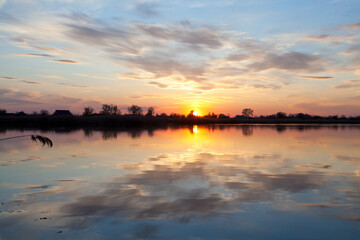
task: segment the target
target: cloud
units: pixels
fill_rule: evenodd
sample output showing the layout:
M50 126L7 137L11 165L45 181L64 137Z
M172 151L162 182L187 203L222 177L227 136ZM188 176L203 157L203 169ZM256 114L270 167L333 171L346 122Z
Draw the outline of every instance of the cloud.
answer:
M323 208L338 207L342 205L337 204L321 203L297 203L297 205L299 205L309 207L316 207Z
M67 86L71 87L76 88L88 88L89 86L82 85L78 85L72 84L62 82L57 84Z
M57 62L71 64L76 64L80 63L72 60L62 59L55 59L57 60L52 60L52 62Z
M24 189L46 189L50 187L52 185L31 185L29 186L21 187L17 187L15 188Z
M296 167L303 168L322 168L326 169L331 167L332 166L328 164L314 163L310 163L308 164L296 165Z
M29 84L33 84L38 85L43 84L38 82L32 81L21 80L19 78L5 76L1 76L0 79L9 80L20 80L20 83L21 82Z
M251 53L252 56L264 56L262 55L267 54L272 50L272 46L265 42L259 41L255 39L241 39L241 40L236 43L235 42L235 47L240 49L249 53Z
M7 0L0 0L0 8L4 6L6 4Z
M206 91L212 90L216 88L217 87L213 84L209 83L203 83L205 84L200 84L200 85L193 87L196 89Z
M87 74L77 73L76 75L84 77L87 77L97 79L112 80L114 79L112 78L111 78L95 75L91 74Z
M346 81L348 83L336 85L333 87L336 89L343 89L356 88L360 87L360 80L350 80Z
M334 77L328 76L297 76L296 78L310 79L317 80L324 80L331 79Z
M7 110L18 111L19 106L21 106L20 110L25 111L31 112L35 109L47 108L47 109L52 111L56 109L79 109L79 106L85 106L89 105L96 106L101 106L101 103L95 100L87 98L85 99L78 97L74 97L61 94L42 94L38 92L30 91L21 91L17 89L9 88L4 89L0 89L0 102L3 102L7 104ZM79 87L75 85L74 87ZM85 86L80 86L81 87Z
M159 11L157 9L158 5L154 3L148 2L137 2L134 7L135 11L136 11L140 14L146 17L154 17L159 15Z
M304 111L309 113L312 114L318 114L322 115L326 114L353 115L354 113L358 113L360 108L360 105L356 103L340 104L325 103L313 102L309 102L305 103L298 103L294 105L294 107L303 109Z
M278 69L290 71L300 71L298 70L306 71L310 71L314 72L317 71L321 71L324 69L322 65L323 61L319 56L313 55L297 52L285 52L287 53L277 54L271 53L265 56L265 57L262 61L253 63L248 66L252 71L261 71L269 69Z
M326 39L330 36L328 35L321 35L319 36L311 36L305 37L305 40L316 41L321 41Z
M202 45L212 49L217 49L223 46L223 42L225 38L221 36L219 30L204 27L200 28L196 28L188 25L159 25L139 24L134 25L144 33L157 39L168 40L191 45Z
M161 153L157 154L157 155L153 157L149 157L148 160L151 161L158 161L163 159L167 159L171 157L173 155L166 153Z
M251 86L251 87L259 89L273 89L273 90L277 89L281 89L281 86L272 84L254 84L249 86Z
M155 81L152 81L148 82L148 84L157 86L159 88L168 88L169 86L165 84L160 83Z
M79 179L52 179L54 180L50 180L53 181L68 182L75 181L79 181Z
M239 62L240 61L244 60L248 58L248 56L244 54L240 54L236 53L235 54L231 54L226 57L225 59L229 61Z
M360 80L358 79L354 80L349 80L345 82L354 83L360 83Z
M41 76L42 78L57 79L64 79L62 77L55 75L38 75Z
M46 54L41 54L29 53L27 54L17 54L15 55L22 56L37 57L52 57L52 55Z
M205 66L203 65L195 66L197 65L191 64L192 65L185 63L176 61L172 59L161 58L160 56L146 55L147 56L128 57L123 60L128 64L129 67L144 71L153 74L156 78L167 77L171 76L176 74L182 76L186 80L190 80L200 82L204 80L203 75L205 72Z
M104 24L99 23L95 25L82 25L73 23L75 24L70 24L64 25L68 28L65 32L66 35L77 41L92 45L99 45L106 46L110 45L112 39L114 41L123 37L127 37L126 32L122 30L112 28Z
M2 23L13 24L20 24L21 22L21 21L9 14L4 12L0 12L0 19ZM0 7L1 9L2 1L4 0L0 0Z
M117 169L127 170L131 170L138 169L140 168L142 164L140 163L135 163L131 164L119 164L117 167Z
M11 80L18 80L18 78L6 76L1 76L0 79Z
M340 27L339 29L360 29L360 23L354 23L356 24L352 24Z
M38 92L22 91L19 90L14 88L8 88L4 89L0 89L0 92L1 96L0 97L12 97L20 99L31 99L39 97L40 95Z
M349 43L347 44L352 44L354 39L358 38L358 36L354 34L350 35L328 35L310 36L309 36L299 40L312 41L321 41L325 43L340 44Z
M41 85L42 83L31 81L20 81L28 84L38 85Z

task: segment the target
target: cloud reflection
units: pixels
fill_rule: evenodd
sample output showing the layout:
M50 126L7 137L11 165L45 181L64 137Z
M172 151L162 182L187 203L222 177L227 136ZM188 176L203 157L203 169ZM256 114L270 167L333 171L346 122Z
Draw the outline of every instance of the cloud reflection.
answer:
M277 134L278 126L198 126L198 133L190 134L188 130L193 130L192 126L180 130L160 131L152 138L142 137L132 139L128 132L120 131L116 133L106 132L109 136L117 136L110 141L103 137L105 133L95 131L86 137L81 134L70 134L74 142L68 143L63 139L68 135L58 135L58 146L74 145L77 152L69 155L67 164L83 161L78 167L87 164L102 164L101 181L88 182L82 181L83 175L56 176L46 182L20 185L21 189L6 205L9 210L18 208L23 212L15 220L11 214L1 216L0 229L14 228L30 219L32 226L34 219L47 218L52 220L41 221L53 228L58 228L62 231L91 231L102 224L110 224L121 230L129 224L134 224L126 230L127 238L158 238L164 234L165 224L186 224L191 225L235 217L242 223L246 223L245 218L258 214L257 209L268 209L275 218L284 214L300 214L326 218L332 218L338 221L352 220L357 221L359 192L357 178L352 171L345 172L345 167L358 165L357 155L353 152L342 153L343 149L338 150L335 146L336 141L343 138L331 135L311 141L310 136L320 129L339 134L340 127L335 128L330 126L323 128L300 126L284 126L281 130L281 134ZM319 143L335 152L326 159L322 159L313 154L314 149L322 152L322 148L311 148ZM219 140L209 145L200 135L214 134ZM296 144L299 155L291 155L287 147ZM89 145L92 151L98 151L103 153L92 162ZM185 136L198 141L184 143L178 136ZM298 140L302 137L313 144L305 144ZM274 143L274 139L281 139L280 147ZM81 169L80 172L91 171L97 172L95 168L90 170ZM253 135L245 134L250 128ZM139 143L133 146L128 141ZM121 156L127 150L129 155ZM78 156L90 156L85 159ZM103 177L104 172L110 175ZM156 148L152 145L156 141ZM44 209L48 210L45 215Z
M242 204L274 199L279 189L283 195L287 195L298 192L304 192L313 189L319 189L325 182L323 175L317 171L277 173L269 174L253 170L257 167L251 164L246 165L246 159L267 162L269 158L277 161L281 159L281 155L273 154L259 154L251 156L245 155L232 155L216 154L204 152L186 157L176 156L164 153L150 158L150 169L144 169L144 165L138 164L129 164L120 166L121 169L135 172L114 178L111 182L105 184L102 192L98 194L80 197L75 201L62 206L60 212L64 213L64 217L75 218L79 220L90 218L118 217L130 219L168 219L187 222L197 216L210 216L214 214L230 213L240 209ZM216 168L206 162L210 159L217 164ZM230 163L237 162L234 166L228 167L225 162ZM279 163L275 162L274 167ZM158 159L155 163L153 159Z

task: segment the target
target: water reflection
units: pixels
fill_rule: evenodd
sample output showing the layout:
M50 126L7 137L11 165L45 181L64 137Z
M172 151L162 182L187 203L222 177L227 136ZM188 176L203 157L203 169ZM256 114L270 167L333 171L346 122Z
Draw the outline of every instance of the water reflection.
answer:
M1 160L1 191L0 236L5 239L31 237L35 239L52 238L61 234L70 239L85 239L91 237L114 239L144 239L148 238L179 239L201 238L206 239L239 239L239 235L251 239L294 239L315 238L320 235L327 239L352 239L359 234L360 200L360 163L358 143L360 128L352 126L327 126L323 128L316 126L216 126L212 125L160 130L96 131L73 132L68 135L48 132L57 146L52 149L39 149L23 144L22 152L2 151L7 160ZM308 232L298 231L306 227ZM30 155L39 157L31 160ZM10 165L9 161L17 162Z

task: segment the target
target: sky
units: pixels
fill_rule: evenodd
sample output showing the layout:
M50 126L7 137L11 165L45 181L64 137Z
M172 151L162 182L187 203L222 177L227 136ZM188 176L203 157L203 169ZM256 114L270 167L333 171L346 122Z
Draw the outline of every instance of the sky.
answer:
M242 108L253 108L255 115L264 115L278 112L295 113L301 112L326 116L335 114L351 116L360 115L360 0L307 0L299 1L271 0L243 0L173 1L151 0L147 1L83 0L0 0L0 107L10 112L24 111L28 113L45 109L51 112L57 109L68 109L75 113L82 114L84 107L90 106L100 112L102 104L115 104L125 113L128 106L135 104L144 108L154 107L156 113L187 113L193 109L202 115L211 112L234 115L241 114Z

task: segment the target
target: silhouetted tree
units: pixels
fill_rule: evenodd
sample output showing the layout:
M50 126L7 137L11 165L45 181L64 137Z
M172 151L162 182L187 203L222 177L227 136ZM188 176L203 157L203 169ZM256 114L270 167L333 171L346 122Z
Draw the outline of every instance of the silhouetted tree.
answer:
M223 119L230 118L230 117L224 114L219 114L218 118L221 119Z
M246 117L253 117L253 111L254 113L253 109L249 108L246 108L242 110L242 115Z
M117 106L118 105L114 105L110 104L112 105L103 104L102 107L102 112L101 110L100 114L110 115L114 115L118 114L120 115L121 113Z
M187 117L190 118L196 117L194 115L194 110L191 110L189 114L188 113Z
M276 118L282 119L287 117L287 114L283 112L279 112L276 114Z
M102 109L100 113L101 114L110 115L111 113L111 106L106 104L104 104L102 105Z
M175 113L171 113L170 116L170 118L185 118L185 115L181 114L183 115Z
M217 118L217 115L216 114L212 112L212 113L209 112L208 114L203 117L208 118Z
M40 111L40 115L45 116L49 115L49 112L46 110L44 109Z
M145 116L149 116L147 117L152 116L153 116L154 112L154 108L153 107L149 107Z
M143 111L142 108L136 105L132 105L131 107L128 107L128 111L130 114L134 114L141 115Z
M88 107L84 107L83 117L84 116L88 116L92 115L95 111L93 110L95 109L89 106Z
M7 111L8 110L2 109L0 109L0 115L6 115Z
M309 114L299 113L294 115L296 118L303 119L310 119L311 117Z

